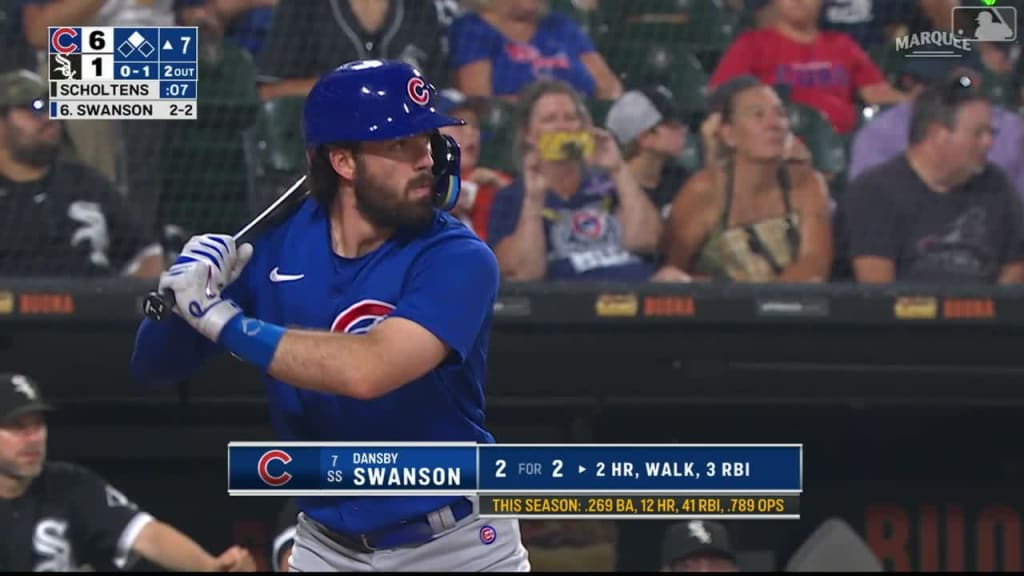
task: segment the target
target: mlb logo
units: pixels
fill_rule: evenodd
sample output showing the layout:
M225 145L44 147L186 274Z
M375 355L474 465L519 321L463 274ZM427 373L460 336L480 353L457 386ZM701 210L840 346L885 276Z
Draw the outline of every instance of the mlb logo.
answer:
M82 80L81 55L77 54L68 55L60 54L49 54L49 80Z
M79 28L67 27L51 27L49 30L49 53L65 54L80 53L82 50L82 30Z
M1017 11L1015 7L1009 6L958 6L952 8L952 33L959 37L977 42L1015 42L1017 38Z

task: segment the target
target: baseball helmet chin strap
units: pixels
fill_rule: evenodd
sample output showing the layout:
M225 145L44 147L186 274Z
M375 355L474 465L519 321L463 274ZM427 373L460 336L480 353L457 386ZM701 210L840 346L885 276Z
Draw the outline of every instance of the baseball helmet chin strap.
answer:
M436 130L431 134L431 149L433 164L433 172L435 179L433 190L434 205L440 210L451 211L457 205L461 189L461 178L460 173L461 155L459 146L455 139Z

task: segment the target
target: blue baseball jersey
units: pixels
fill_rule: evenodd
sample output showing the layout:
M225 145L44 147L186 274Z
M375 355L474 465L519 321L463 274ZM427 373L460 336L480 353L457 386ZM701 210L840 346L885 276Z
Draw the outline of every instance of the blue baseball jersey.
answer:
M429 229L418 233L400 232L375 250L358 258L343 258L331 250L329 215L314 199L308 199L290 218L254 242L254 256L241 275L224 293L241 305L246 315L279 325L361 335L388 317L402 317L423 326L451 348L450 357L426 375L376 399L362 400L300 389L267 376L265 382L273 426L282 441L463 441L493 443L493 436L484 428L484 392L488 341L500 277L493 252L457 219L440 211ZM176 315L162 324L144 320L139 330L132 365L136 378L146 382L174 381L199 368L204 359L223 350L195 332ZM375 497L298 497L300 510L335 531L354 534L374 531L452 503L458 497Z

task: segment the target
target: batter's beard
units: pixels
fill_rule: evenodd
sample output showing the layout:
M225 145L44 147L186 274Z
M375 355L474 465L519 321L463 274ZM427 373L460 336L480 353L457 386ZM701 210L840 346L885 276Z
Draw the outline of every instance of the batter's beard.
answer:
M406 198L409 187L402 191L401 196L396 196L384 186L367 177L365 170L357 169L354 187L357 208L364 217L377 227L388 228L422 229L428 227L434 220L434 208L431 195L415 199ZM414 180L410 185L415 186L418 181Z
M37 143L31 145L19 144L11 147L10 153L13 159L20 163L37 168L43 168L52 165L59 155L60 149L59 144L41 143Z

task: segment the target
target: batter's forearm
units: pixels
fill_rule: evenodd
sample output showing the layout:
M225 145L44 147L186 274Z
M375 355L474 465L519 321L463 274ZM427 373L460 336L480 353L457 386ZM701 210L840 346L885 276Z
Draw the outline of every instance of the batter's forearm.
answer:
M547 262L546 236L543 223L542 208L528 200L524 202L516 230L496 253L503 276L516 281L542 280L546 276Z
M274 378L306 390L335 394L360 399L370 399L391 391L376 378L378 372L373 368L397 360L378 353L367 335L355 336L344 334L291 329L283 333L267 372Z
M145 386L156 387L171 385L183 380L199 369L205 360L216 351L216 346L198 333L179 316L175 315L162 322L144 319L138 330L130 362L130 372L135 382Z

